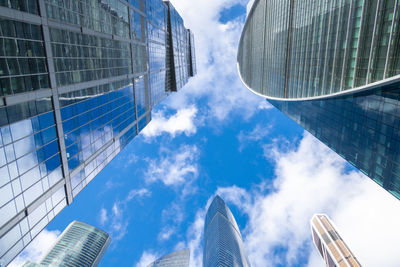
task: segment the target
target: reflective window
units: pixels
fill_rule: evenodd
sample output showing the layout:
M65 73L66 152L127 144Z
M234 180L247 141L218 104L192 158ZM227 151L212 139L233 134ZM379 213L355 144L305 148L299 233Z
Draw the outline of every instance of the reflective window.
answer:
M11 20L3 19L0 18L0 95L8 95L26 92L50 87L46 60L43 40L40 26Z
M109 39L101 38L92 35L88 35L59 29L51 28L50 33L52 44L55 67L57 84L61 86L101 79L129 74L132 73L131 55L131 51L129 43Z
M14 9L21 11L30 13L34 14L38 14L38 4L36 0L10 0L0 0L0 6L2 6Z
M308 101L269 101L274 105L341 156L395 196L400 199L400 89L398 83L379 88L373 91L332 99Z
M123 130L136 120L135 111L135 103L132 85L124 86L123 88L100 95L90 97L89 94L85 100L81 99L73 104L62 108L61 113L63 121L64 134L69 169L72 171L111 140L118 135ZM129 84L129 80L124 82Z

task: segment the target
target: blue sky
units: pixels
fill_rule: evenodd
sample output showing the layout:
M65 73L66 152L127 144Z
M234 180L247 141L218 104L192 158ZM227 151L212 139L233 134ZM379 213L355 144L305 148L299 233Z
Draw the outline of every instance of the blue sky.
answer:
M400 202L364 176L264 100L248 91L239 80L236 68L236 50L245 19L248 0L173 0L172 2L184 19L186 26L195 33L198 74L179 92L170 96L153 111L153 121L81 192L72 205L64 209L14 263L17 265L28 259L37 261L62 230L73 220L85 221L110 233L113 241L99 266L145 266L157 257L188 246L191 250L191 267L201 266L203 222L207 206L215 194L220 194L230 207L242 232L249 258L253 266L322 266L322 261L311 243L309 220L314 213L325 212L331 217L362 264L369 266L398 266L399 259L397 242L400 238ZM373 247L379 253L370 253Z

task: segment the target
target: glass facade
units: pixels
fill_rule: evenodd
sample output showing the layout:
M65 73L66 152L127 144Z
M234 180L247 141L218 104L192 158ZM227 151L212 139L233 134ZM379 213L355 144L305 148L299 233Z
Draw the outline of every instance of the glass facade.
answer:
M400 40L399 19L399 0L382 1L346 0L324 1L311 0L303 1L287 1L287 5L274 5L275 1L256 0L248 17L242 34L238 55L239 72L244 82L251 90L264 96L272 104L393 195L400 200L400 145L399 141L400 123L400 93L399 44ZM282 18L283 26L278 28L273 22L277 16ZM276 60L282 65L275 65Z
M372 91L356 93L352 95L323 100L301 101L286 101L270 100L269 102L279 109L341 156L400 200L400 83L389 85L383 86Z
M321 214L316 214L312 217L311 222L312 237L315 245L325 262L327 267L346 266L360 267L361 265L341 237L337 231L334 227L327 215Z
M229 208L219 196L216 196L208 209L205 220L204 229L203 260L203 267L250 267L250 264L245 252L241 234L237 224Z
M183 250L171 253L160 258L155 261L147 266L148 267L189 267L190 254L190 250L186 249L187 250Z
M244 83L254 91L268 98L281 99L308 99L318 97L328 97L334 94L343 94L352 89L357 89L384 80L398 78L400 74L399 61L399 0L376 1L358 0L334 0L330 1L316 0L256 0L248 17L243 31L239 47L238 58L239 72Z
M90 267L97 266L103 256L111 241L109 235L105 232L95 227L78 221L73 221L60 236L49 252L45 255L40 264L36 264L28 261L24 266L25 267L33 266L31 267L58 266L73 266Z
M69 205L85 186L151 121L151 109L171 92L180 89L195 72L187 71L195 68L193 35L190 42L190 31L184 27L182 19L171 4L158 0L68 0L64 1L46 0L0 1L0 197L0 266L7 265L65 206ZM174 25L173 32L168 25Z

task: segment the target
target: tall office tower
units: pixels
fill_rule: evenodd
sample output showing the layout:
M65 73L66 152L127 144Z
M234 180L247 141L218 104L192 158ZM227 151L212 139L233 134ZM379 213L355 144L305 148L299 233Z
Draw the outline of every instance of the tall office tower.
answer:
M400 199L400 30L400 9L398 0L334 0L330 1L314 0L256 0L247 18L240 42L237 61L240 75L243 81L250 90L266 98L272 104L393 195Z
M229 208L219 196L216 196L208 209L205 220L204 231L203 256L203 267L250 267L250 264L245 252L244 246L239 228Z
M184 27L182 19L170 3L157 0L73 0L63 1L41 0L0 1L0 266L6 265L66 206L70 204L77 195L150 121L152 108L172 91L177 91L185 84L195 68L193 35Z
M361 266L361 265L340 236L327 216L323 214L315 214L311 220L311 226L313 241L319 252L323 258L325 262L328 267L337 267L341 266L346 267L357 267Z
M58 238L56 242L49 252L45 256L39 264L28 262L23 267L30 267L59 266L71 266L92 267L98 265L111 241L109 235L105 232L97 228L82 222L75 221L70 224Z
M148 267L189 267L190 255L190 250L188 249L184 249L186 250L182 250L175 252L171 253L160 258L155 261L147 266Z

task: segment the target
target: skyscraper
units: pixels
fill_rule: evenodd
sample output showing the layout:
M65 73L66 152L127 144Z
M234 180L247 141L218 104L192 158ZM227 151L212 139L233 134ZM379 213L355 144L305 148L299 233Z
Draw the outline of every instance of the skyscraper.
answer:
M147 266L148 267L189 267L190 255L190 250L188 249L184 249L186 250L182 250L175 252L171 253L160 258L155 261Z
M35 264L29 262L24 265L25 267L32 266L71 266L92 267L98 265L111 241L109 235L105 232L95 227L78 221L75 221L70 224L58 238L54 245L39 264Z
M193 33L185 28L181 17L170 3L157 0L105 0L91 1L83 0L65 1L31 0L27 1L0 1L0 265L7 265L65 206L70 205L77 194L151 121L151 109L171 92L179 90L196 71Z
M399 1L393 0L370 1L364 0L335 0L331 1L313 0L292 0L276 1L256 0L249 14L241 37L238 54L238 70L243 81L251 91L266 98L272 104L393 195L400 199L400 32L400 20Z
M250 267L250 264L245 252L244 246L239 228L229 208L221 198L217 195L212 202L207 212L205 220L204 231L203 256L203 267Z
M361 265L340 236L327 216L323 214L315 214L311 220L311 226L313 241L316 247L323 258L326 264L326 266L331 267L347 266L350 267L357 267L361 266Z

